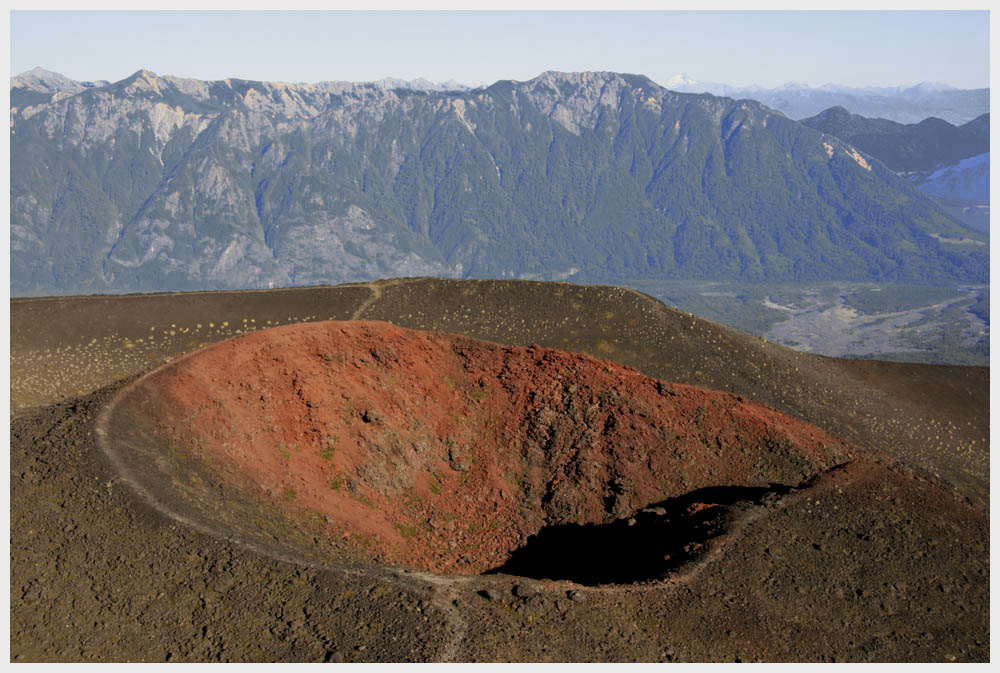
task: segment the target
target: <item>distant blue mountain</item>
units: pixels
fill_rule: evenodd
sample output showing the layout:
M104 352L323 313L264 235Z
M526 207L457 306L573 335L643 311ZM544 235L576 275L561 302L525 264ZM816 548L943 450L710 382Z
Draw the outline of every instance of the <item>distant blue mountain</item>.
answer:
M988 204L990 200L990 153L987 152L952 164L945 165L934 170L914 174L909 178L926 194L950 201L964 201L980 204Z
M666 80L663 85L672 90L696 93L706 92L729 97L754 99L797 120L814 116L831 107L840 106L857 115L885 119L906 124L916 123L933 116L957 125L964 124L989 111L989 89L961 89L938 83L926 82L911 86L889 87L852 87L829 84L817 88L795 82L771 88L755 86L736 87L718 83L699 82L682 74Z
M814 117L801 120L807 126L836 136L880 160L893 170L900 172L925 171L987 152L990 148L989 113L960 126L955 126L946 121L932 117L915 124L903 124L883 119L873 119L850 113L845 108L838 106L826 110Z

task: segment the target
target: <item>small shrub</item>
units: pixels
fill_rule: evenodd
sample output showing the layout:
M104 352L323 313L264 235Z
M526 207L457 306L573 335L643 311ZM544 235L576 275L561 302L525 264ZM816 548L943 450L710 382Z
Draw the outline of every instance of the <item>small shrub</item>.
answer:
M355 492L350 494L352 498L369 508L374 510L378 509L376 505L366 496L363 494Z
M332 461L334 455L336 451L335 443L337 440L336 436L333 436L324 447L320 449L317 453L321 458L327 461Z
M403 539L409 539L415 537L417 531L415 526L406 524L399 523L395 523L394 526L398 531Z

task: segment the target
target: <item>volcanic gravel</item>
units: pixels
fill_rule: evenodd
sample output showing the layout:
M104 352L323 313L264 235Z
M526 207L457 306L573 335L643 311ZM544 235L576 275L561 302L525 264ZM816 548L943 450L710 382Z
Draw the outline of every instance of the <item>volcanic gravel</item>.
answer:
M987 661L989 657L988 369L845 361L800 354L680 312L633 291L563 284L425 279L269 292L14 300L11 305L11 659L21 661ZM260 342L259 364L284 358L287 368L249 366L221 344L138 380L140 373L208 343L243 335ZM374 324L314 323L314 336L278 324L361 318L453 335L431 335ZM263 476L238 460L238 448L258 457L267 446L276 469ZM259 374L290 393L260 406ZM406 344L424 343L433 366L421 371ZM249 426L264 431L270 413L276 442L247 435ZM308 500L312 481L332 499ZM447 402L419 405L421 389ZM304 400L294 394L293 373L299 373ZM340 329L355 333L348 349Z

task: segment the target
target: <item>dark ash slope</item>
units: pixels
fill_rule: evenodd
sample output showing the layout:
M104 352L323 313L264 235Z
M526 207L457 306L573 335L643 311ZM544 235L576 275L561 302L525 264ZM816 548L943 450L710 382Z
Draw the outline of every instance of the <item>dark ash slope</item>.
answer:
M356 286L266 292L47 299L12 301L11 556L11 654L15 660L289 660L293 661L480 660L721 661L743 660L984 661L988 659L988 369L841 361L797 353L674 310L630 290L533 283L408 280ZM151 509L120 480L96 449L93 424L113 390L153 364L213 341L271 324L329 319L369 318L523 345L534 343L614 359L655 377L721 389L773 406L891 458L859 459L759 500L729 501L713 524L721 529L703 554L663 584L598 588L498 574L454 581L356 564L306 565L276 561L234 543L195 532ZM721 494L694 493L689 505L719 505Z

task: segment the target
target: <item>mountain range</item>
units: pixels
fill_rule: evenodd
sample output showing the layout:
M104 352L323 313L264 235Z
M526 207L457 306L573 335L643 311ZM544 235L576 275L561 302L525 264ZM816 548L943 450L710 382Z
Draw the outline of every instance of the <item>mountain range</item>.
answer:
M985 114L958 127L938 118L928 118L917 124L901 124L883 119L874 119L852 114L841 107L833 107L812 118L802 120L803 124L838 137L875 157L910 180L920 191L938 201L946 211L972 230L989 232L989 180L990 173L989 114Z
M915 124L902 124L884 119L873 119L850 113L843 107L837 106L828 109L814 117L801 120L807 126L841 138L861 150L878 158L893 170L900 172L924 171L989 152L989 114L984 114L960 126L932 117Z
M807 127L756 101L671 91L638 74L547 72L526 82L502 81L480 89L439 91L374 83L285 84L232 79L207 81L156 75L144 69L119 82L83 84L56 77L14 78L11 91L11 292L16 295L263 287L327 283L406 275L614 280L626 278L935 280L985 281L989 256L980 238L882 163L835 136Z
M107 86L110 82L106 80L94 81L76 81L59 73L37 67L11 78L10 91L12 108L17 109L78 93L88 88ZM417 91L467 91L477 88L482 85L460 83L453 79L446 82L434 82L421 78L410 80L389 77L368 83L373 86L388 89L405 89ZM316 86L336 89L351 85L351 82L323 82Z
M735 86L719 83L698 81L686 75L676 75L662 82L668 89L692 93L711 93L722 96L754 99L795 119L801 119L814 116L831 107L841 106L858 115L887 119L901 123L917 123L929 117L938 117L959 126L989 111L989 88L961 89L937 82L924 82L914 85L891 87L856 87L831 84L816 87L794 82L771 88L756 86Z

